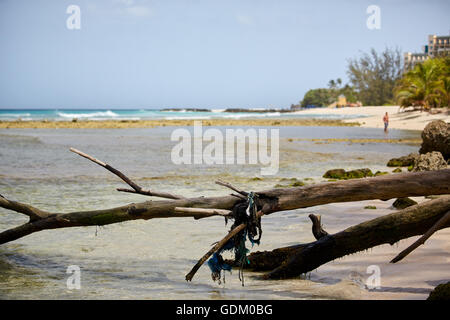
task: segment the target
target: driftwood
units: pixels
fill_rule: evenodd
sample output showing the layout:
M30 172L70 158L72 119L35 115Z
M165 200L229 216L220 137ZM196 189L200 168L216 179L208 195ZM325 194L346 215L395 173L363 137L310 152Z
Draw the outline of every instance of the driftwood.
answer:
M361 223L334 234L324 236L314 242L281 248L268 252L254 252L249 257L251 269L259 271L271 271L263 277L270 279L277 279L295 277L312 271L322 265L338 258L384 244L393 244L403 239L424 234L450 211L450 196L443 196L436 199L415 205L402 210ZM437 226L435 230L450 227L450 220Z
M379 199L387 200L391 198L447 194L450 194L450 168L445 170L409 173L401 173L393 175L385 175L376 177L325 183L303 187L267 190L258 192L262 206L261 211L266 215L274 212L302 208L324 204L339 202ZM9 200L3 197L0 198L0 206L30 216L30 221L18 227L0 233L0 244L6 243L41 230L71 227L103 225L131 220L161 218L213 216L209 213L192 213L175 211L175 207L185 207L208 208L231 210L235 205L243 200L232 195L219 197L201 197L171 200L150 201L139 203L134 203L119 207L109 209L64 213L49 213L25 204Z
M117 190L122 192L135 193L143 195L160 197L164 198L173 199L183 199L183 196L175 195L169 193L161 192L157 192L149 190L145 190L130 179L124 174L118 170L107 164L89 155L74 148L70 148L70 152L71 151L99 165L121 178L127 184L132 187L132 189L118 188Z
M312 232L317 241L318 240L323 237L329 234L322 228L321 220L321 216L319 215L310 214L309 217L311 219L312 223Z
M400 253L395 258L390 261L391 263L395 263L401 260L421 245L425 243L425 241L429 238L438 230L444 227L448 224L450 223L450 211L449 211L439 220L421 237L411 245Z
M41 210L29 205L7 199L0 195L0 206L26 215L30 218L27 223L0 233L0 245L42 230L86 226L103 225L139 219L190 217L197 219L215 216L228 216L236 204L246 201L248 193L221 181L215 182L238 193L220 197L202 197L188 198L164 192L146 190L135 183L120 171L103 162L75 149L70 150L90 160L115 174L133 188L117 190L150 196L155 196L170 199L137 203L109 209L64 213L54 213ZM387 200L393 198L405 197L450 194L450 169L435 171L406 173L351 180L324 183L302 187L268 190L255 192L258 196L258 216L267 215L275 212L302 208L330 203L376 199ZM336 240L340 247L340 254L357 249L345 231L332 235L327 234L320 225L320 217L315 221L312 217L313 229L319 240L312 244L295 246L288 249L282 249L286 256L292 256L289 263L284 263L268 275L272 278L283 277L304 272L305 268L298 268L302 263L302 255L313 256L322 250L336 246ZM186 277L189 281L197 270L211 254L220 249L222 240L206 254ZM368 226L365 231L374 237L373 246L383 237L376 237L376 229L368 230L374 226ZM426 232L423 226L433 226L423 222L414 232ZM236 230L232 230L224 239L230 236ZM335 253L327 255L332 260ZM392 219L385 223L397 223ZM244 224L234 229L245 228ZM321 258L317 261L324 261L328 258ZM343 248L348 244L350 248ZM399 227L405 227L400 223Z

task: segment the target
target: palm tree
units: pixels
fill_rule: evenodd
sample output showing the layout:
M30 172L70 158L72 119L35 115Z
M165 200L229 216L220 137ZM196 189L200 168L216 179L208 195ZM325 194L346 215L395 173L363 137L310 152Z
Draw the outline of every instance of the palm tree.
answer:
M429 59L422 63L416 65L413 69L406 73L400 81L395 91L395 95L401 107L415 106L419 106L427 111L433 107L448 106L449 100L449 86L448 82L449 74L449 69L444 62L444 59Z

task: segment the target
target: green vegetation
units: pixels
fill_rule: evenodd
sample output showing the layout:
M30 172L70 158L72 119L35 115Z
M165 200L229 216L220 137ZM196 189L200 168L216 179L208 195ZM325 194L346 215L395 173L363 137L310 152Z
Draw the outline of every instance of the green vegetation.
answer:
M417 202L409 198L398 198L398 199L394 201L393 206L394 207L397 209L403 209L413 205L417 204Z
M301 103L301 107L305 107L309 105L322 106L326 106L333 102L334 101L331 95L331 93L329 89L324 88L321 88L317 89L312 89L307 92L306 93Z
M337 80L330 80L328 84L329 88L324 88L312 89L306 92L303 99L300 103L300 107L305 107L309 105L322 106L327 106L337 101L337 100L340 95L344 95L348 103L356 103L358 99L355 90L350 85L346 84L345 86L341 87L342 81L339 77Z
M438 58L430 59L418 64L404 75L395 89L395 96L400 107L407 107L411 106L418 107L428 110L432 108L446 107L450 107L450 56L443 58Z
M414 166L415 163L420 154L417 153L410 153L409 155L396 158L390 159L387 164L388 167L405 167Z
M328 170L323 176L323 178L332 179L344 180L351 179L355 179L374 176L374 175L371 170L367 168L362 168L364 169L359 169L348 171L343 170L345 169L336 169ZM379 174L381 173L377 172L379 176Z
M377 209L376 206L368 205L369 206L365 206L364 209Z
M403 67L401 53L398 48L394 49L386 48L380 54L372 48L369 53L362 53L360 57L348 60L347 74L349 78L349 84L343 85L340 78L328 81L328 88L318 88L307 91L299 105L294 105L290 107L305 107L309 105L322 106L327 106L337 101L340 95L345 95L348 104L361 101L363 105L369 105L378 106L398 104L402 107L414 106L427 110L433 108L450 107L450 57L432 58L418 64L412 69L403 74Z
M401 76L403 68L401 60L401 53L399 49L392 49L386 48L383 52L377 53L373 47L369 53L363 53L360 58L349 59L348 63L347 74L351 83L343 85L340 78L328 81L328 88L324 88L312 89L307 92L299 105L291 105L291 108L300 106L305 107L309 105L322 106L327 106L337 101L340 95L344 95L346 99L347 103L355 103L361 101L363 105L391 105L394 100L394 89Z
M401 77L403 67L402 64L401 53L399 49L394 49L386 48L383 52L378 53L372 48L369 53L363 53L361 57L349 60L347 75L349 76L350 82L354 87L360 101L365 105L381 106L386 104L390 104L394 97L394 89L397 82Z
M283 178L279 181L282 182L287 182L287 184L277 184L273 187L276 188L283 188L298 187L303 186L306 184L301 181L295 178L289 178L291 179L286 178Z

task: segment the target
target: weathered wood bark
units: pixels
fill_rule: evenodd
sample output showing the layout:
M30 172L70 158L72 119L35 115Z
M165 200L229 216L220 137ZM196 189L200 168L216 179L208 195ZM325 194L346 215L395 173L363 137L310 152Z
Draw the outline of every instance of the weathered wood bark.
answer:
M295 277L313 270L326 263L338 258L383 244L393 244L403 239L423 234L439 221L450 209L450 196L445 196L415 205L394 213L376 218L349 228L335 234L324 236L318 240L310 243L278 249L270 252L260 252L249 255L250 268L258 270L273 270L263 277L267 279L277 279ZM450 227L450 220L438 226L439 229Z
M161 192L143 189L142 187L138 185L120 171L114 168L108 164L89 155L85 153L74 148L70 148L69 150L97 164L101 166L114 174L123 180L127 184L132 187L132 189L118 188L117 190L122 192L135 193L143 195L159 197L171 199L183 199L183 196L176 195L164 192Z
M186 276L185 279L188 281L192 281L192 279L195 274L198 270L206 261L206 260L216 252L223 248L226 243L233 237L241 231L245 229L247 225L243 223L232 229L223 239L222 239L215 245L203 256L199 260L196 264ZM262 217L263 213L258 211L257 216L258 218Z
M450 223L450 211L449 211L439 220L421 237L411 245L400 253L395 258L390 261L391 263L395 263L402 260L404 258L421 245L425 243L425 241L433 235L436 231L440 229L448 223Z
M310 214L309 217L311 219L312 223L312 232L317 241L318 240L323 237L329 234L322 228L321 221L321 216L319 215Z
M275 189L257 192L262 207L261 212L266 215L274 212L314 206L328 203L380 199L384 200L402 197L450 194L450 168L444 170L387 175L369 178L324 183L303 187L280 189ZM0 233L0 244L6 243L41 230L71 227L103 225L131 220L142 219L185 217L199 217L202 213L191 213L175 211L175 207L209 208L231 210L237 203L245 201L235 196L230 195L219 197L202 197L170 200L148 201L140 203L135 203L115 208L91 211L64 213L51 213L0 197L0 207L26 214L30 217L30 221L23 225ZM206 216L212 216L209 212Z

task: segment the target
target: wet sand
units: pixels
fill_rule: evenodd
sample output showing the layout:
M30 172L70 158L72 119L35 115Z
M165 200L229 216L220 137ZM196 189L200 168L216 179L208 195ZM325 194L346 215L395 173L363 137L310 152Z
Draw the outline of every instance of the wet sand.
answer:
M98 121L88 120L66 121L35 120L27 121L0 121L0 128L62 128L85 129L139 128L159 127L168 126L192 126L196 120L191 120L104 120ZM275 119L216 119L202 120L202 126L359 126L358 122L352 121L346 122L339 120L317 119Z
M422 300L427 298L432 289L439 284L450 281L450 273L447 265L450 260L450 229L444 229L436 232L433 236L402 260L394 264L388 262L420 237L416 236L402 240L393 245L387 244L375 247L366 251L346 256L321 266L311 274L311 280L318 281L329 278L339 278L343 280L333 285L324 285L322 295L338 297L345 299L395 299ZM375 200L326 205L321 207L322 221L324 227L328 232L333 233L354 225L395 211L392 207L394 199L387 201ZM368 266L378 266L380 270L380 288L374 289L364 288L373 272L368 272ZM428 201L423 197L411 197L418 202ZM376 206L376 210L362 209L368 205Z
M365 115L366 117L348 120L342 120L345 122L358 122L362 127L373 128L384 128L384 124L382 120L385 113L388 112L389 118L389 128L393 129L416 130L422 130L430 121L437 120L442 120L446 122L450 122L450 117L447 112L442 112L433 114L428 112L416 111L411 110L410 108L402 109L398 106L368 106L366 107L355 107L333 108L320 108L298 111L299 114L308 115L344 115L348 116L353 115Z
M212 282L208 267L201 268L193 283L186 283L184 275L208 249L212 241L220 239L229 227L224 225L223 220L216 217L202 221L190 219L158 219L109 225L98 229L91 227L40 232L3 246L0 253L0 294L7 298L118 299L178 299L187 297L195 299L425 299L435 286L450 279L448 270L450 229L439 231L400 263L388 264L392 258L418 238L404 239L394 246L386 245L335 260L314 270L307 279L299 278L276 281L262 281L251 272L246 273L246 288L242 287L235 272L227 277L226 287ZM3 130L1 149L2 195L54 212L100 209L146 200L137 195L114 193L121 184L110 173L70 153L67 147L74 146L112 164L143 185L191 197L226 195L228 191L212 183L219 178L250 190L266 190L283 181L283 177L295 177L308 183L324 182L321 176L326 170L339 166L348 169L365 167L386 172L385 162L390 158L417 151L418 134L414 132L391 132L388 140L384 140L383 130L339 127L284 128L281 144L280 174L275 177L253 179L260 169L249 166L218 167L200 166L175 166L170 160L170 127L153 129L107 130ZM294 244L313 241L308 213L320 214L325 231L334 233L361 222L393 212L392 201L373 200L331 204L277 213L263 218L264 236L261 245L251 249L263 251ZM83 290L76 296L66 290L66 266L75 263L83 268ZM369 291L364 287L368 277L367 267L378 264L381 271L381 289ZM1 209L0 214L4 228L21 224L23 216ZM376 206L376 210L363 209L368 205ZM399 144L380 144L390 140Z

